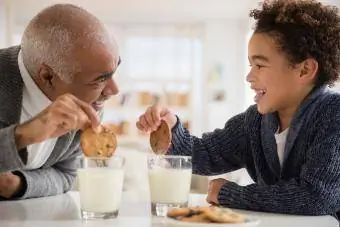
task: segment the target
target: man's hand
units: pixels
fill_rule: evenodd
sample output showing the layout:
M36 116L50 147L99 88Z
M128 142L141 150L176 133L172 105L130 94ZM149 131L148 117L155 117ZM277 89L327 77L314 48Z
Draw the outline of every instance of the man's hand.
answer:
M208 194L206 200L209 203L213 205L219 205L218 200L218 194L222 186L228 182L227 180L220 178L216 179L215 179L209 182Z
M21 185L21 181L20 177L10 172L3 172L5 173L0 173L0 196L5 198L8 199L10 198L20 190Z
M91 105L80 100L70 94L66 94L57 98L53 103L31 120L16 127L15 132L15 137L17 148L19 150L31 144L38 143L50 138L62 136L70 131L82 129L91 125L95 129L99 127L100 122L99 117Z

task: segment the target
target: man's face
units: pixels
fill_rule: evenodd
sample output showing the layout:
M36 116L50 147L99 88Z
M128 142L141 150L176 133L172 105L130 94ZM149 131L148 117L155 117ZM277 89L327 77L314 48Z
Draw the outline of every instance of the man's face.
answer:
M76 62L79 64L81 71L75 74L71 83L67 83L59 78L59 76L53 76L53 88L49 95L52 100L63 94L68 93L72 94L81 100L92 105L96 111L102 110L105 100L118 93L118 88L113 77L120 60L117 53L112 53L112 48L107 48L107 46L103 44L99 44L95 45L92 45L87 48L75 48L72 54L71 62Z

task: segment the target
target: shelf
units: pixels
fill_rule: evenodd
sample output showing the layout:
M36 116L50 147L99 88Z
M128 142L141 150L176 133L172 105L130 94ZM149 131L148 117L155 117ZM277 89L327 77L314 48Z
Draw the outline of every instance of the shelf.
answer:
M148 107L156 103L161 103L172 111L180 116L184 124L188 125L189 129L194 123L192 120L194 106L192 98L197 96L193 92L193 84L191 79L174 79L161 77L154 79L124 77L123 81L120 82L120 93L112 98L105 104L104 117L103 121L109 123L116 124L119 143L138 143L148 145L149 142L148 135L143 135L136 127L136 121L138 121L139 116L145 112Z

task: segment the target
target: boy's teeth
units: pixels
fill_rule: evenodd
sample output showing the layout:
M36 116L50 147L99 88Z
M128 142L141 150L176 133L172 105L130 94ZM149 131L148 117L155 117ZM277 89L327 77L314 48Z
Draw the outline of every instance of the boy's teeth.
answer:
M258 93L261 94L265 94L267 92L264 90L258 90Z

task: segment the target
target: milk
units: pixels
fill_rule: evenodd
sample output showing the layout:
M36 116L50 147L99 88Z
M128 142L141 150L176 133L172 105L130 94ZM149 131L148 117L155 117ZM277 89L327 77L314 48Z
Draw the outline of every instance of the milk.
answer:
M124 175L123 169L97 168L86 168L84 169L78 169L78 176L80 197L81 209L85 211L92 212L113 212L118 211L121 201L123 185L123 181Z
M188 196L189 198L192 170L190 169L175 169L159 168L155 168L148 171L149 179L151 203L171 204L183 204L188 202Z

